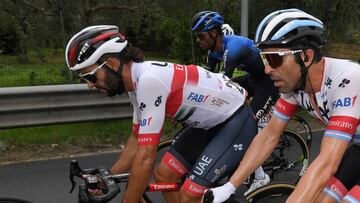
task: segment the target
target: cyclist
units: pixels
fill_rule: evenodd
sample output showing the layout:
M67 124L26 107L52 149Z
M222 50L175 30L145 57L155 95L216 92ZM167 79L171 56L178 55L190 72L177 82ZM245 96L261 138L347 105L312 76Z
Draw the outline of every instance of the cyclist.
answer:
M357 160L360 156L359 136L360 132L359 122L360 112L360 102L357 98L360 93L360 64L351 61L333 58L323 57L320 49L325 42L323 23L315 17L297 9L287 9L273 12L264 18L257 28L255 43L261 50L260 54L265 64L265 70L281 93L281 97L276 103L274 115L268 124L254 139L240 166L229 181L234 187L238 187L252 171L266 159L276 146L281 133L299 105L311 115L324 123L326 127L319 154L309 167L297 185L295 190L286 202L339 202L344 198L353 202L360 202L360 165ZM226 199L232 191L226 187L214 188L214 195ZM350 142L355 143L349 147Z
M233 77L234 70L238 68L246 72L247 74L231 79L246 89L249 93L249 97L252 97L250 105L256 116L257 120L261 118L269 107L273 105L280 94L274 85L269 76L264 73L264 67L259 52L250 39L235 35L226 35L222 32L222 28L227 28L222 17L218 12L210 11L201 11L194 16L192 20L192 29L197 37L197 41L202 49L209 50L207 64L210 71L215 71L216 64L223 61L223 66L221 69L227 77ZM269 177L260 166L255 172L255 178L253 183L245 194L246 194L263 185L267 184L270 180Z
M165 156L158 171L157 179L172 177L176 179L186 175L186 179L176 198L181 202L199 202L205 189L213 186L215 182L236 169L243 155L256 133L256 123L251 109L245 102L246 92L243 88L234 83L222 74L216 74L194 65L189 66L155 61L144 61L140 50L131 46L116 26L102 25L87 27L72 37L66 48L66 61L69 69L76 72L81 78L85 79L89 88L96 88L110 96L121 94L125 92L129 94L130 100L134 108L133 125L133 132L119 158L110 170L114 174L132 171L122 202L137 202L145 188L152 174L156 157L157 148L164 123L165 115L174 120L192 127L184 129L170 150ZM93 195L101 194L101 190L93 190Z

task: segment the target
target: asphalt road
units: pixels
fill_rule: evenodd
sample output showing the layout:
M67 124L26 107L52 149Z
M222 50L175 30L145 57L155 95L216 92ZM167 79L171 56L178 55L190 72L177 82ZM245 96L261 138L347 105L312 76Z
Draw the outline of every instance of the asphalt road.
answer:
M0 166L0 197L13 197L22 198L37 203L70 203L77 202L77 198L76 191L69 195L69 191L71 186L69 179L69 163L73 158L68 158L64 159L60 159L43 161L38 161L9 165ZM107 154L101 154L75 158L79 161L81 167L88 168L99 166L103 166L110 167L114 161L118 158L118 153L111 153ZM319 153L319 146L323 131L313 133L313 140L311 150L311 160ZM118 195L111 203L120 202L121 195Z

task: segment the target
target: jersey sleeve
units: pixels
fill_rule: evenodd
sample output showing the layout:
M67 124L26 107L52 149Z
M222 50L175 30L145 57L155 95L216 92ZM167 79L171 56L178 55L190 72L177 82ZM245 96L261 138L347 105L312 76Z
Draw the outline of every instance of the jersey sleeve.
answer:
M251 58L252 52L252 50L244 44L240 45L234 44L228 44L228 47L225 49L224 54L224 69L225 75L231 78L234 72L235 68L238 68L242 70L247 64L248 59Z
M347 71L340 76L334 79L333 83L331 87L331 96L329 97L329 101L332 107L332 114L330 115L330 119L325 132L325 136L336 138L348 141L351 141L356 131L357 126L359 125L360 109L360 102L358 96L360 93L360 79L359 81L360 70L356 73L351 71Z
M289 94L281 94L280 98L278 100L275 105L274 115L280 119L280 120L289 121L292 116L296 113L298 104L296 100L293 96L292 93L287 93Z
M146 74L139 78L137 90L137 100L140 111L138 142L139 146L146 145L157 145L160 141L160 137L164 123L165 119L165 107L166 101L169 91L164 84L160 81L150 74Z

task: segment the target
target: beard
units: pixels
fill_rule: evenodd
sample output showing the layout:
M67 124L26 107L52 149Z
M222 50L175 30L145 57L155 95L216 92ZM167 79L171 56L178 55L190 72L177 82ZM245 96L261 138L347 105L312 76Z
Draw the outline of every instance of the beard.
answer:
M105 80L105 84L107 88L106 90L108 95L108 96L112 97L116 95L117 93L118 95L119 84L118 84L119 82L116 77L116 75L112 74L110 74L106 72Z

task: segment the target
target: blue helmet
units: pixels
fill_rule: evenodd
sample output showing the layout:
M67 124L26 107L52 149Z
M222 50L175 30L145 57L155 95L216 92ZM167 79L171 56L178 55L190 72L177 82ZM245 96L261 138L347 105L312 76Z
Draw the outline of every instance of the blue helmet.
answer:
M324 35L324 30L323 23L318 19L313 16L302 11L298 9L286 9L276 11L266 16L259 25L256 32L255 40L255 44L259 47L289 47L295 45L304 40L310 41L316 43L316 46L319 47L323 45L326 41Z
M211 11L201 11L194 16L192 20L192 30L195 31L203 32L207 32L212 29L218 27L220 28L223 23L224 25L224 20L222 16L217 12Z

